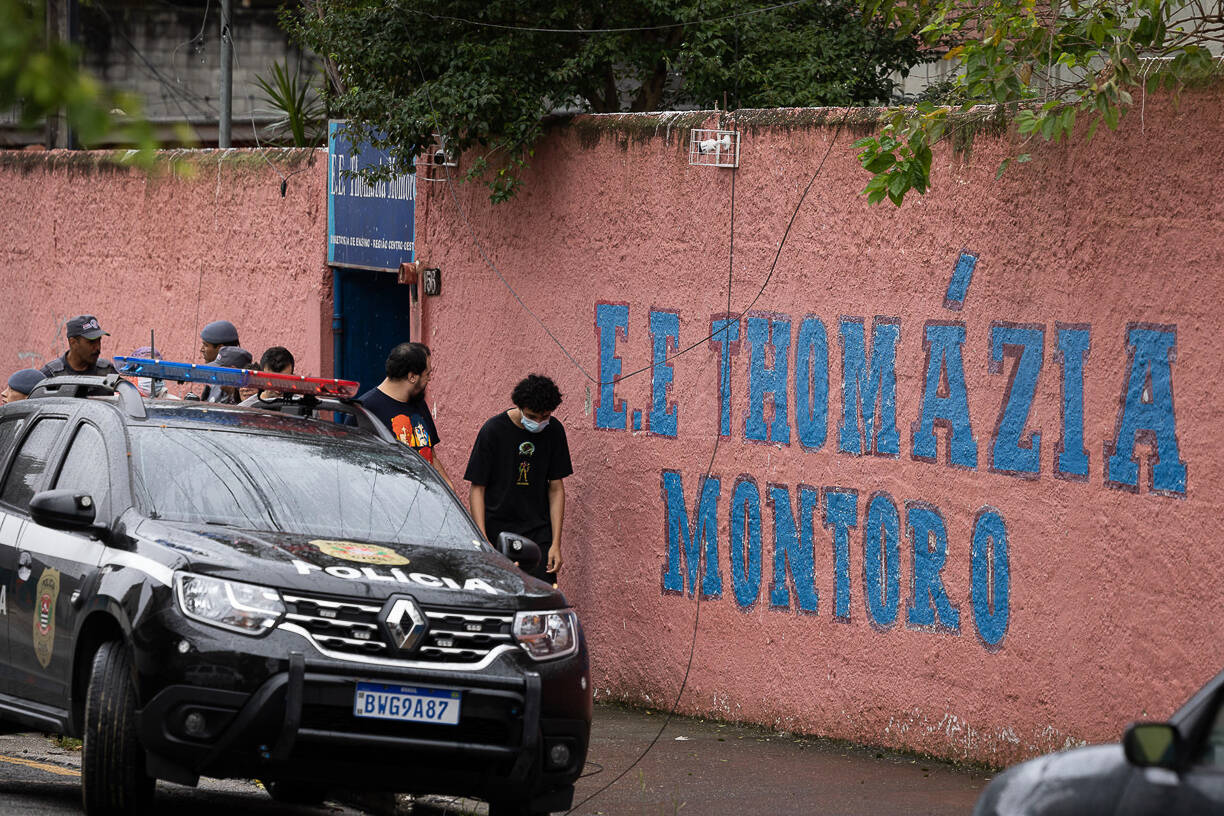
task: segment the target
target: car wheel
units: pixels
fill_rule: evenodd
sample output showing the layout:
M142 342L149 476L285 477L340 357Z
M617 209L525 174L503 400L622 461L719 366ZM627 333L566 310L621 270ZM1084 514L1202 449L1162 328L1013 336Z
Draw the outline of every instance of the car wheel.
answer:
M317 805L323 803L327 792L323 787L307 783L300 783L280 781L270 781L264 783L267 791L271 798L278 803L294 805Z
M139 742L136 729L137 703L131 658L125 646L118 642L106 642L94 654L86 693L81 776L83 806L87 816L106 816L138 813L147 809L152 802L155 780L146 774L144 751Z

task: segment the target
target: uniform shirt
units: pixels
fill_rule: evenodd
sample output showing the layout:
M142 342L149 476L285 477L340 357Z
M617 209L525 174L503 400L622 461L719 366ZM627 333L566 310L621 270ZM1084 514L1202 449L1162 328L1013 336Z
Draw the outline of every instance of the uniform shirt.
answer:
M93 365L82 371L75 370L67 363L67 352L60 357L45 364L39 371L46 377L81 375L90 376L102 376L119 373L108 358L99 357Z
M406 402L398 401L375 388L360 396L358 401L388 427L399 440L417 450L420 455L432 464L434 460L432 448L440 442L432 416L424 399L419 397Z
M550 543L552 537L548 493L549 481L563 479L573 473L566 434L560 421L553 416L541 431L532 434L517 425L503 412L488 420L479 431L464 476L465 480L485 487L485 527L490 540L495 542L499 533L506 531L526 536L541 544Z

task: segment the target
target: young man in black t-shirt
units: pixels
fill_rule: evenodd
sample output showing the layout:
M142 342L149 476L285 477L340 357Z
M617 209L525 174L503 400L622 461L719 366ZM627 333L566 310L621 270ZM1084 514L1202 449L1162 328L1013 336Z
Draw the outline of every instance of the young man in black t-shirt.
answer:
M379 386L361 395L358 400L390 429L400 441L412 447L431 464L447 483L452 484L435 449L440 440L424 395L432 373L431 355L428 347L420 343L402 343L391 350L386 362L386 377Z
M473 517L490 542L496 542L499 533L507 531L528 537L540 545L542 557L532 575L554 584L563 562L561 541L564 507L563 479L573 473L566 436L562 423L552 415L561 402L561 395L555 383L547 377L532 374L517 384L512 393L514 407L489 419L479 431L464 476L471 483L470 506Z

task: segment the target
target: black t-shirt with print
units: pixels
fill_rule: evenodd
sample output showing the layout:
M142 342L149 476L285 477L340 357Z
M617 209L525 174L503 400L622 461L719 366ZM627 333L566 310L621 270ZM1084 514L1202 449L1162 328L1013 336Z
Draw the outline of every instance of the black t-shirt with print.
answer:
M432 464L434 460L432 448L437 445L440 441L432 416L424 399L420 397L404 402L397 400L374 388L357 398L364 406L389 428L400 441L416 449L420 455Z
M506 531L526 536L541 544L550 543L552 538L548 496L548 481L562 479L573 473L565 430L558 418L552 417L541 431L532 434L517 425L503 412L488 420L479 431L463 478L473 484L485 486L485 525L490 541L495 542L499 533Z

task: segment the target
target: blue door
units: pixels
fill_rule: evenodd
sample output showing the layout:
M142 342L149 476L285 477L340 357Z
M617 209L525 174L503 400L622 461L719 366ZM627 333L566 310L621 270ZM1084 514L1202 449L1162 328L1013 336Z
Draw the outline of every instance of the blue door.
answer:
M377 386L384 379L386 358L393 347L410 339L410 308L417 285L399 284L396 273L336 268L334 290L336 346L336 374L338 378L358 381L362 385L359 394Z

